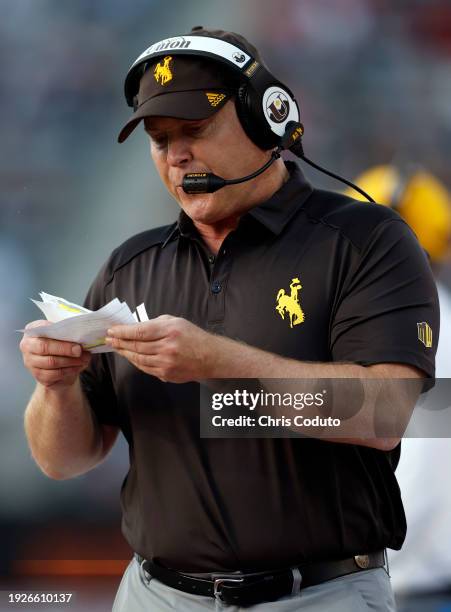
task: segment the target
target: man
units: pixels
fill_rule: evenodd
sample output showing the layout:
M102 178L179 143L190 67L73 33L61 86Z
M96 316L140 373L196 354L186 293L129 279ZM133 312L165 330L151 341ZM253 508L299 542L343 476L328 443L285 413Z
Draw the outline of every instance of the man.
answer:
M151 155L162 180L182 209L177 223L137 235L115 250L90 289L85 305L95 310L115 296L133 306L144 302L150 321L110 329L106 341L116 351L91 358L72 343L26 338L21 343L25 364L39 383L25 413L26 432L33 455L42 470L52 478L69 478L87 471L104 459L122 430L130 445L130 470L122 489L123 533L137 554L126 571L115 601L114 610L159 610L267 609L282 610L394 610L393 596L384 564L384 547L400 548L405 534L404 515L393 471L399 457L399 437L380 433L377 395L364 399L363 408L346 420L339 438L324 430L303 438L200 438L198 380L243 378L274 379L353 379L359 381L432 377L438 330L436 293L427 260L408 227L391 210L373 205L365 207L342 195L313 189L296 165L275 159L265 172L242 184L230 185L214 193L188 194L183 190L184 175L212 173L230 180L247 175L271 161L277 125L286 125L295 101L279 82L275 93L256 49L239 35L196 28L188 35L153 44L135 63L142 67L126 96L134 101L135 113L119 135L122 142L141 121L150 138ZM233 60L249 64L246 75L213 58L224 42L234 46ZM397 418L408 402L391 395L388 411ZM418 324L429 330L427 344L419 337Z

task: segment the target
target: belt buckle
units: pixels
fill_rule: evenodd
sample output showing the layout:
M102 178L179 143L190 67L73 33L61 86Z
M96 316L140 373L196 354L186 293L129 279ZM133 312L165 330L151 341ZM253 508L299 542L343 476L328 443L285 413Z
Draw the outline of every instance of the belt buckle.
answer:
M227 603L223 599L221 595L221 587L226 583L240 583L244 581L244 578L232 578L224 576L225 577L216 577L214 580L214 585L213 594L216 600L222 603Z
M141 561L138 560L139 564L139 575L141 580L143 584L147 586L150 582L152 578L151 574L149 574L144 567L145 562L146 564L146 559L141 559Z

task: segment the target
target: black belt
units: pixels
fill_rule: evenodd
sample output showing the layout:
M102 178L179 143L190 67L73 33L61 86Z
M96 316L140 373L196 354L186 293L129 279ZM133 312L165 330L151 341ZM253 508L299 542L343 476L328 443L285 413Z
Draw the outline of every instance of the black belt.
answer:
M276 600L305 588L342 576L362 571L385 566L385 558L384 551L357 556L337 561L319 562L304 564L288 569L249 574L213 572L210 579L204 578L197 578L166 568L144 559L136 553L135 555L143 570L166 585L184 592L206 596L213 597L226 604L244 607Z

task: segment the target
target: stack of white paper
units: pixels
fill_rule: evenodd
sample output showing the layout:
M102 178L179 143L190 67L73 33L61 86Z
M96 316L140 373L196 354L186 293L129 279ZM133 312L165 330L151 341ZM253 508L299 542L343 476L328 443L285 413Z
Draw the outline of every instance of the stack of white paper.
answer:
M47 319L53 323L49 325L23 330L26 336L41 337L75 342L81 344L84 350L95 353L109 352L115 350L105 344L106 331L113 325L126 324L135 324L138 320L137 315L132 313L126 302L121 302L116 298L98 310L94 312L55 296L41 292L42 302L32 300L42 311Z

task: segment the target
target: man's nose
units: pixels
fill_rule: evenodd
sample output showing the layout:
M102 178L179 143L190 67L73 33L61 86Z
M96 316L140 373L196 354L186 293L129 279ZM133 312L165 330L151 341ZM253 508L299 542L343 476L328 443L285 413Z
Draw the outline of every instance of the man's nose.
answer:
M174 166L181 166L185 165L190 162L193 158L192 152L187 139L183 137L178 137L169 139L167 147L167 164Z

